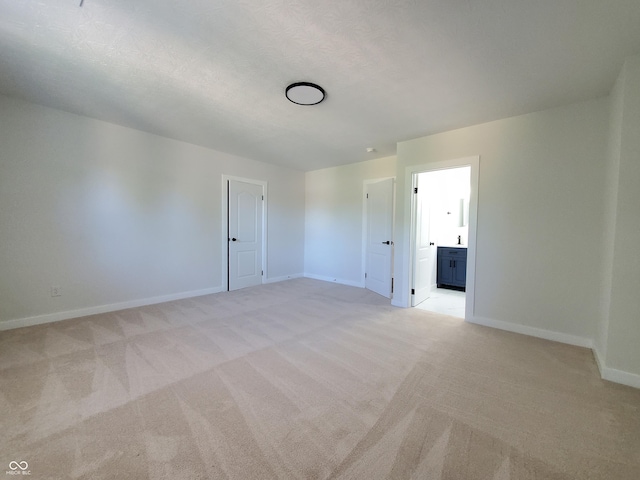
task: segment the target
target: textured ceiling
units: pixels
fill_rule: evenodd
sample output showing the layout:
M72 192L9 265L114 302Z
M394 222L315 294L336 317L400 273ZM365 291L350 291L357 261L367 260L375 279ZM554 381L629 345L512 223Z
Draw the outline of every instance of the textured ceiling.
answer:
M78 0L0 0L0 93L28 101L275 164L309 170L394 154L397 141L601 96L608 93L626 56L640 52L640 1L636 0L414 0L173 0L85 0L81 8ZM314 81L326 89L327 99L319 106L304 107L286 101L284 87L295 81ZM377 148L374 154L365 152L366 147Z

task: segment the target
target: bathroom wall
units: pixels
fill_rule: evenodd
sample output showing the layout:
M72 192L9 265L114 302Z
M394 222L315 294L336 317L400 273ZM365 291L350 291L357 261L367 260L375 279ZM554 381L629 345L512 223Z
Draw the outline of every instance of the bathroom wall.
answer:
M464 220L465 207L468 212L470 174L470 167L461 167L463 168L450 169L420 174L420 185L424 180L426 188L432 192L428 199L431 206L431 221L432 237L438 246L452 246L458 244L458 236L460 236L462 246L466 246L468 242L468 226Z

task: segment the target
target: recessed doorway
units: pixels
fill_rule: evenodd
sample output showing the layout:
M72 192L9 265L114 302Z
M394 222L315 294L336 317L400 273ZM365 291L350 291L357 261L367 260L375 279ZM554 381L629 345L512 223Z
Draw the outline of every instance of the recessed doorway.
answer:
M477 219L477 157L473 157L467 166L462 161L425 166L423 170L412 172L411 278L410 305L421 309L462 318L472 317L475 268L475 235Z

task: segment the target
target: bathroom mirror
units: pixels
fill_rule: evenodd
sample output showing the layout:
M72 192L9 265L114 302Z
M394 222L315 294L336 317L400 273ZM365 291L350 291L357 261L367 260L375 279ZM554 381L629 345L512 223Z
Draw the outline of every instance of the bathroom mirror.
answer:
M469 217L469 200L462 197L459 201L459 222L458 227L464 227L468 225Z

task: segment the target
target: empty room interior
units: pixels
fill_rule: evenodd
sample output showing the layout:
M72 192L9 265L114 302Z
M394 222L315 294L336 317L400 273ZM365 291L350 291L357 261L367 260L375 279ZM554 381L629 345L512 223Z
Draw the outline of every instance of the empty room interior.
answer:
M640 2L484 0L474 2L329 0L62 1L0 0L0 471L32 478L434 479L489 480L638 480L640 470Z

